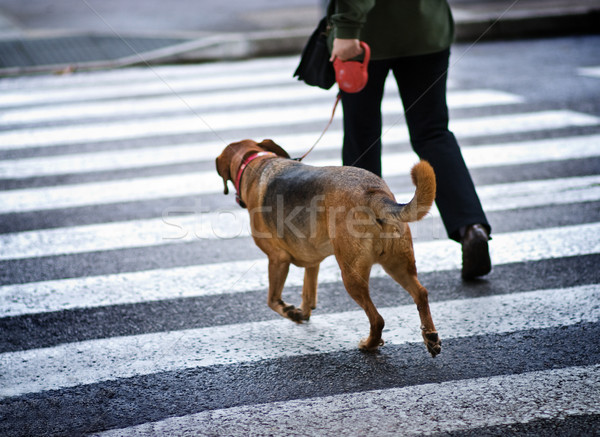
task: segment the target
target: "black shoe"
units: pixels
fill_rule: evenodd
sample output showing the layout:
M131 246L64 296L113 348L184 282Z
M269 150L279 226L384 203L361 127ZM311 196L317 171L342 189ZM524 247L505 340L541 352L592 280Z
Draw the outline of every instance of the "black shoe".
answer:
M487 275L491 270L491 263L488 244L489 236L488 232L485 227L479 224L475 224L467 227L461 242L462 246L463 267L462 268L462 278L466 280L473 279L477 277Z

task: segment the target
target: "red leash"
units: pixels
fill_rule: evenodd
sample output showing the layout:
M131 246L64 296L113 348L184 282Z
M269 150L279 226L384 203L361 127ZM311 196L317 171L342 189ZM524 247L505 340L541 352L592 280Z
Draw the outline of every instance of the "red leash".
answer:
M355 93L359 92L366 86L368 79L368 64L370 60L370 48L366 43L361 41L360 44L364 51L364 57L362 62L349 60L350 61L342 61L336 58L333 63L336 76L336 80L341 90L348 93ZM296 161L301 161L312 151L322 138L332 123L335 113L336 108L341 98L341 92L338 92L330 119L322 133L310 149L304 155L299 158L295 158Z
M312 152L312 151L320 141L329 128L333 121L336 109L339 102L341 98L341 93L338 92L332 111L331 116L326 126L319 137L318 138L312 146L305 154L298 158L294 158L295 161L297 161L301 162L308 154Z
M344 62L337 59L334 62L334 68L336 71L336 79L341 90L351 93L355 93L361 91L366 84L368 79L367 66L370 59L370 48L365 42L360 43L364 50L364 58L363 62L351 61ZM240 190L241 186L241 181L244 171L250 162L260 157L272 155L277 156L274 152L263 151L254 153L247 157L242 163L238 171L234 184L236 191L236 201L243 208L247 207L241 198ZM302 156L293 160L300 162L315 148L332 124L337 106L341 98L341 91L338 93L328 122L321 134L309 150Z

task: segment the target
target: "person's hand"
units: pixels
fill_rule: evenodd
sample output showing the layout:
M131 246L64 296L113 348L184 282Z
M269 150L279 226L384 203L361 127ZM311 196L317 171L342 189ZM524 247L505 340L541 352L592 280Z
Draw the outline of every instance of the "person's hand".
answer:
M362 54L363 50L358 39L345 39L335 38L333 42L333 46L331 55L330 60L332 63L337 57L342 61L346 61Z

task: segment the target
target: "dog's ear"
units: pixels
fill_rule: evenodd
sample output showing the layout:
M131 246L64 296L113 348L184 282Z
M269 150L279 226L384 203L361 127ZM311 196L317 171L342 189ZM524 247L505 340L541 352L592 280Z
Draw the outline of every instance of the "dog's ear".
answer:
M232 179L230 173L229 164L222 154L216 158L216 167L218 174L222 177L224 185L224 193L226 196L229 192L227 182Z
M278 145L273 141L269 139L265 139L260 143L257 145L265 150L272 152L278 155L279 156L286 158L290 158L289 154L281 147Z

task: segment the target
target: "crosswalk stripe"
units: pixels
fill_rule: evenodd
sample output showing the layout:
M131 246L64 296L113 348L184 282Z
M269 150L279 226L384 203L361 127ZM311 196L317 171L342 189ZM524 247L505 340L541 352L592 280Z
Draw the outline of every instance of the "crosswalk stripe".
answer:
M247 128L268 125L269 127L324 120L331 109L329 104L313 104L300 107L296 106L281 108L256 108L252 110L236 110L204 114L193 114L175 117L161 117L150 119L121 121L53 127L44 127L40 128L0 132L0 143L4 149L14 149L34 147L43 147L73 144L85 142L101 142L139 138L146 138L159 135L187 134ZM396 113L400 112L398 103Z
M253 290L266 289L268 285L266 257L259 259L136 272L0 286L0 317L110 305L127 304L159 300L236 293ZM494 265L600 253L600 223L502 234L495 234L490 246ZM460 268L460 245L448 240L415 242L414 247L418 271L424 273ZM319 275L319 284L341 282L341 274L334 258L330 256L321 263ZM292 267L286 282L287 287L303 285L303 269ZM378 266L374 266L370 277L386 277L385 272Z
M166 435L262 435L267 430L274 435L288 434L290 430L318 430L318 435L329 436L339 435L354 436L426 435L435 432L448 433L524 423L558 417L599 414L600 365L590 365L509 375L505 375L362 392L228 408L203 412L95 434L99 437ZM359 414L347 414L351 409Z
M58 105L47 107L37 107L24 109L6 110L0 115L0 126L15 126L20 124L50 122L91 118L112 117L131 117L155 114L167 115L171 113L193 110L203 112L231 106L256 106L259 101L262 107L272 104L290 102L301 103L317 99L326 99L330 103L335 99L336 89L325 91L317 88L294 85L261 89L254 88L214 93L202 93L145 98L142 102L139 98L134 99ZM523 99L515 95L503 92L490 90L469 90L448 92L448 104L450 108L462 108L522 103ZM398 94L397 89L387 85L388 94ZM398 110L401 101L396 97L393 110Z
M6 160L0 160L0 178L9 178L13 179L51 176L67 174L88 174L92 172L120 170L162 166L202 161L214 161L216 151L225 146L224 142L216 141L185 144L138 149L88 153Z
M591 67L579 68L578 71L580 75L588 76L598 78L600 78L600 66L593 66L595 67Z
M222 192L223 188L222 182L215 171L207 171L165 176L139 178L122 180L11 190L0 192L0 213L9 213L78 207L82 206L180 197ZM565 147L565 140L516 143L508 143L504 145L476 146L462 148L463 155L469 168L494 167L522 163L532 163L599 156L600 150L597 145L598 136L572 138L568 140L569 147ZM419 159L413 152L386 154L384 161L384 178L408 174L411 166ZM341 164L340 159L313 161L307 159L306 164L320 166ZM214 152L212 160L220 152Z
M0 193L0 213L35 211L112 203L148 200L174 196L180 196L204 194L212 192L218 192L218 174L206 172L151 178L141 178L128 180L96 183L91 183L6 191Z
M293 70L298 62L298 57L280 57L274 58L252 59L237 61L188 65L164 65L149 67L133 67L125 69L109 70L90 72L80 72L70 75L48 75L7 77L0 81L0 89L4 92L30 92L43 94L46 89L94 88L99 85L112 83L126 88L134 82L167 82L180 78L194 78L201 80L208 76L229 76L234 84L249 75L261 71L277 72L290 79Z
M153 167L194 162L212 162L224 144L218 141L162 146L136 149L63 155L46 157L0 160L0 178L16 179L71 174L88 174L93 172ZM543 150L548 160L572 159L597 155L597 146L600 142L600 135L587 135L574 137L512 142L483 146L487 151L504 155L506 161L509 156L516 160L530 160L533 154L529 150ZM290 154L303 153L310 141L316 139L318 133L313 134L281 135L277 136L277 140ZM325 135L317 147L319 151L339 149L341 142L338 137L339 132L332 132ZM474 163L479 159L476 151L468 147L462 147L463 154L468 155L469 162ZM404 159L411 162L414 158L413 154L398 155L398 160ZM386 175L392 170L386 168ZM310 155L306 162L311 163Z
M133 117L154 114L167 115L174 112L185 112L191 109L202 111L213 110L230 106L241 106L260 103L262 105L292 101L304 102L308 100L335 98L335 90L325 92L319 89L296 86L286 86L261 89L253 88L229 91L213 92L201 92L193 94L162 96L142 99L137 98L101 101L46 107L35 106L31 108L22 108L11 110L6 110L0 116L0 126L14 126L21 124L48 122L119 116L124 117Z
M75 226L71 227L10 233L0 235L0 260L26 258L111 250L190 242L209 239L227 239L250 236L249 213L232 204L232 209L185 215L175 209L175 214L165 213L162 218ZM584 177L522 182L484 186L478 188L480 199L485 211L499 211L526 207L547 206L600 200L600 176L589 176ZM414 193L397 193L396 198L401 202L408 202ZM430 216L439 217L439 212L434 208L430 211ZM419 222L413 227L421 227Z
M47 88L40 91L35 91L30 89L24 90L6 91L0 94L0 107L7 107L23 105L35 105L75 101L87 101L97 99L113 99L133 97L143 97L147 95L166 94L171 95L202 91L211 92L230 88L242 83L245 87L268 86L287 84L296 84L291 78L291 74L286 75L279 71L261 71L246 75L240 75L236 78L228 75L213 75L201 77L177 77L164 80L157 78L151 81L109 84L85 87L52 88Z
M101 142L151 137L161 135L175 135L248 128L266 128L312 122L325 122L331 110L330 103L317 104L279 108L256 108L252 111L242 110L174 117L165 117L119 122L111 122L54 127L50 127L0 132L0 150L56 146L92 142ZM476 131L481 135L493 135L502 134L508 131L517 132L568 127L598 125L600 121L598 117L567 110L552 110L532 113L484 117L476 119L460 119L452 121L450 128L459 136L466 132L471 138ZM402 113L401 103L396 99L388 99L383 105L384 113L391 116ZM407 140L406 128L402 125L384 130L383 138L390 138L398 130L402 132L400 139Z
M354 311L311 317L311 322L300 326L284 319L268 321L84 341L45 348L0 354L0 365L4 370L0 377L0 397L14 396L160 372L296 356L328 353L355 348L360 337L369 331L364 311ZM431 303L431 310L442 338L447 339L489 334L494 334L571 325L584 322L598 322L600 318L600 307L596 304L600 298L600 285L590 285L578 287L517 293L506 295ZM387 344L422 342L417 311L412 304L398 307L379 309L386 322L384 337Z
M502 211L512 209L594 201L600 200L600 176L596 175L578 178L559 178L541 181L531 181L491 185L481 185L476 188L485 211ZM435 208L430 213L435 216L440 215Z
M181 94L203 90L210 91L258 86L299 85L305 90L313 89L291 77L298 62L298 57L238 61L213 64L178 66L156 66L152 68L132 68L124 70L89 73L80 73L69 76L49 76L5 78L0 82L0 107L39 105L81 101L115 99L134 97L145 97L162 94ZM449 89L457 88L455 82L450 79L447 84Z

